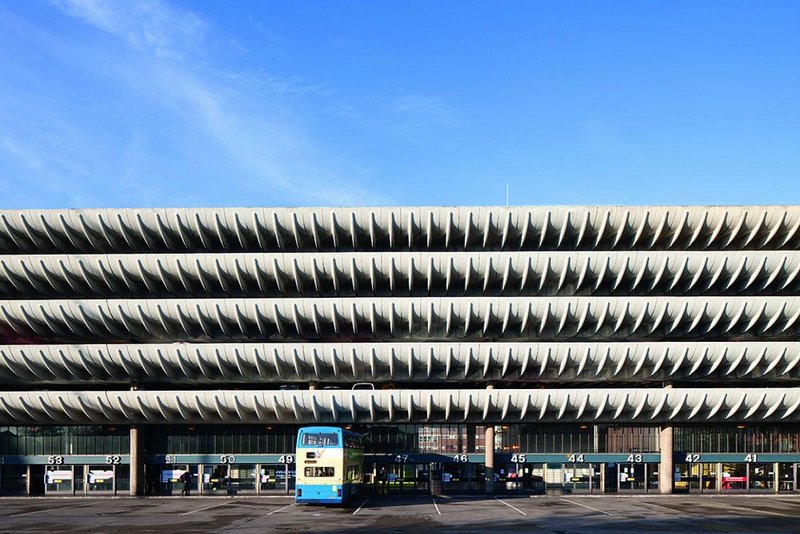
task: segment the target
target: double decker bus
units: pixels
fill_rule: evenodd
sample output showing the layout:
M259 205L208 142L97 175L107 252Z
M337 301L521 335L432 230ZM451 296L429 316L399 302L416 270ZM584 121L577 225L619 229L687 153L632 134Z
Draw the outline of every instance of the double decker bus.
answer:
M362 492L363 468L363 440L359 434L336 427L315 426L302 428L298 431L296 458L297 463L295 496L297 503L332 504L342 504Z

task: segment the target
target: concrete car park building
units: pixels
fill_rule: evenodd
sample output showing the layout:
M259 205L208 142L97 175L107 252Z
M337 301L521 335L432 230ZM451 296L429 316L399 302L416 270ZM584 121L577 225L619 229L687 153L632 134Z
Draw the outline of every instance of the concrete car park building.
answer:
M497 492L546 490L560 492L796 492L800 457L800 207L590 207L23 210L0 212L0 495L169 494L183 470L191 471L200 494L287 493L293 488L295 436L300 426L328 424L354 429L369 438L364 469L390 492Z

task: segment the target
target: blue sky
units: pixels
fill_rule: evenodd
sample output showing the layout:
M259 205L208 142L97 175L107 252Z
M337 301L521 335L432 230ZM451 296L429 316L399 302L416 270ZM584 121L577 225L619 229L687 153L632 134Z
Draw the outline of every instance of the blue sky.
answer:
M58 0L0 3L0 184L5 208L48 207L330 205L504 205L506 181L510 183L510 204L719 204L800 203L800 2L493 2L283 1L197 2Z

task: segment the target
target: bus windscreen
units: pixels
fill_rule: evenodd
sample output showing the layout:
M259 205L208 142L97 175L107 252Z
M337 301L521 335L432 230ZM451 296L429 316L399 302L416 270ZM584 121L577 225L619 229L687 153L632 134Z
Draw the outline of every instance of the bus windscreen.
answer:
M301 441L301 445L306 446L339 446L339 441L337 433L306 433L302 435Z

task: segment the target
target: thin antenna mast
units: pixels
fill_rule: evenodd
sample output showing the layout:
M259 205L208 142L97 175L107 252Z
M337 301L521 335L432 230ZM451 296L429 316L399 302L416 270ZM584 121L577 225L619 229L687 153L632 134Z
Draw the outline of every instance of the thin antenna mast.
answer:
M506 207L509 207L509 182L506 182Z

